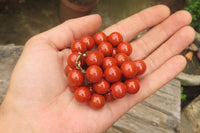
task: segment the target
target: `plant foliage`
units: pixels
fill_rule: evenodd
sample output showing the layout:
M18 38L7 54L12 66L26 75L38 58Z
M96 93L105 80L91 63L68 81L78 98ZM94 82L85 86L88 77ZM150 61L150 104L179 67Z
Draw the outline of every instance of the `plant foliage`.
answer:
M182 86L181 88L181 101L183 102L187 100L187 96L188 95L184 94L183 93L184 88Z
M187 6L184 8L187 10L191 13L193 21L192 20L191 26L196 30L199 32L200 32L200 0L189 0L189 2Z

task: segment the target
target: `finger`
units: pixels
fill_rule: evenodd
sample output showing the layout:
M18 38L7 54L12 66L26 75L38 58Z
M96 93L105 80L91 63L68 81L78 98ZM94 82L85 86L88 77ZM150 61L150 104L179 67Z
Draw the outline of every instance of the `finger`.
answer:
M88 15L90 16L80 17L82 18L72 19L67 21L59 25L54 28L40 34L40 36L42 36L46 38L53 43L58 50L60 50L68 46L74 41L81 38L82 36L87 35L91 35L98 31L101 25L101 17L98 15Z
M170 15L170 11L168 7L163 5L159 5L148 8L144 10L121 21L111 26L103 31L104 32L108 35L112 32L116 31L122 34L124 41L128 41L127 42L131 40L139 33L144 30L157 24L158 24L165 19Z
M186 61L184 57L180 55L176 55L178 56L173 57L166 62L159 68L152 73L145 77L140 81L140 89L137 94L132 95L128 95L123 98L106 104L110 112L112 112L113 118L112 120L115 121L120 118L121 114L122 115L135 105L154 93L163 86L171 80L183 70L186 64ZM153 83L152 81L153 79Z
M190 14L186 11L180 11L172 15L160 24L153 28L141 37L131 43L133 48L133 53L132 51L131 57L134 59L142 59L149 55L152 52L164 42L173 35L176 31L185 26L189 24L190 24L192 19Z
M195 33L194 29L188 26L181 28L177 33L176 33L166 42L150 55L143 61L145 61L147 65L147 69L145 73L142 75L143 77L148 74L155 70L161 65L165 62L170 58L173 56L178 54L185 49L188 45L192 43L195 37Z
M186 59L181 55L177 55L171 58L165 63L160 67L152 73L143 78L140 82L142 90L137 94L138 96L142 95L143 99L154 93L160 88L162 87L167 83L174 78L185 68L186 64ZM154 79L153 83L152 80L152 79Z

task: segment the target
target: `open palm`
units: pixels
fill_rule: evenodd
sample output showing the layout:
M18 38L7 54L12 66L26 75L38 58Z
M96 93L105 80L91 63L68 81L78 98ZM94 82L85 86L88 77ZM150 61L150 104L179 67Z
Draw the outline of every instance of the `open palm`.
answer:
M74 41L85 35L92 35L97 32L101 25L101 19L99 15L92 15L76 19L70 20L48 31L35 36L28 41L20 58L12 74L7 94L0 108L0 115L4 115L1 119L5 120L4 124L14 125L18 128L11 129L6 129L0 126L0 131L5 131L26 132L56 133L75 132L87 133L92 132L103 132L108 128L133 106L139 102L152 94L172 79L184 69L186 62L184 58L178 54L190 44L194 40L195 32L191 27L187 26L191 21L191 17L189 13L185 11L180 11L170 16L170 11L166 6L158 5L144 10L109 27L103 31L108 35L112 32L116 31L121 33L125 41L130 41L139 33L144 30L152 28L141 37L131 43L133 50L131 57L133 59L141 59L145 61L147 65L147 70L140 79L141 89L136 95L127 95L123 98L108 103L101 109L95 110L88 106L88 104L78 103L75 99L72 92L68 88L67 76L65 74L64 69L67 64L67 56L71 53L69 49L65 49ZM8 123L11 118L12 122Z

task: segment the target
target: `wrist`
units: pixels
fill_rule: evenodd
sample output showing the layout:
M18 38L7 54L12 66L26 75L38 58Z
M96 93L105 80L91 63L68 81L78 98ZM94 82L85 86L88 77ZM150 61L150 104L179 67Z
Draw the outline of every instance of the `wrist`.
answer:
M31 126L16 113L13 109L9 109L5 108L3 104L0 107L0 132L3 133L32 133L33 131L31 130Z

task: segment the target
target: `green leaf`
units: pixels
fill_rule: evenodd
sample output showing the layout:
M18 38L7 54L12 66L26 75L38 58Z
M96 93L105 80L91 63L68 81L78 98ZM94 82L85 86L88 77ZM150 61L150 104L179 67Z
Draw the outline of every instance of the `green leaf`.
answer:
M200 32L200 0L189 0L189 3L184 9L190 12L192 16L193 20L191 26L196 30Z
M180 87L181 91L181 93L183 93L183 89L184 89L181 85L181 89Z
M187 97L187 95L186 94L182 94L181 97L181 101L186 101Z

